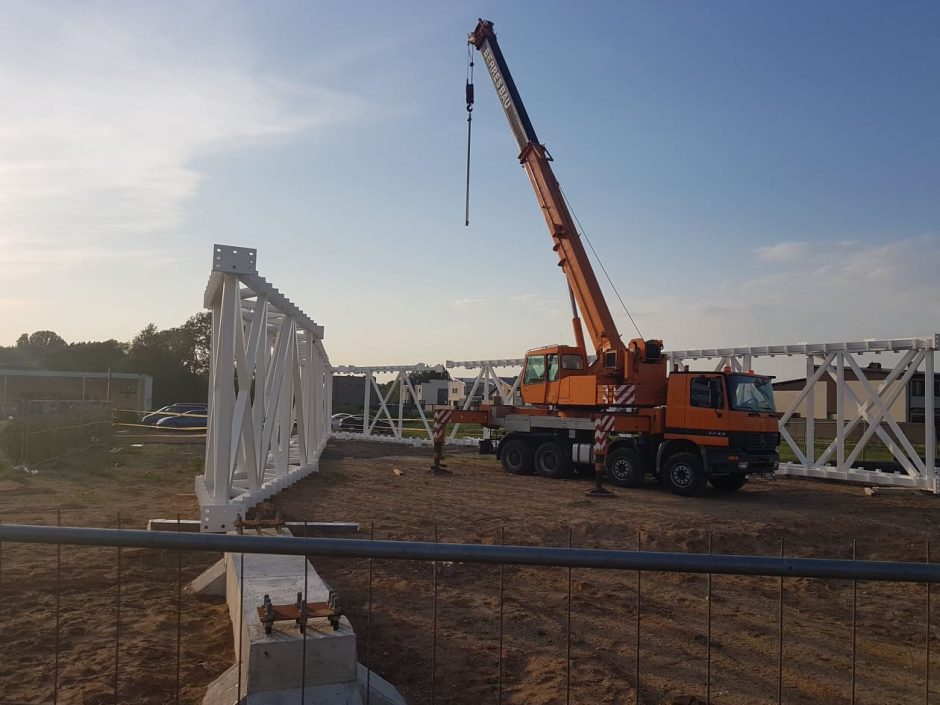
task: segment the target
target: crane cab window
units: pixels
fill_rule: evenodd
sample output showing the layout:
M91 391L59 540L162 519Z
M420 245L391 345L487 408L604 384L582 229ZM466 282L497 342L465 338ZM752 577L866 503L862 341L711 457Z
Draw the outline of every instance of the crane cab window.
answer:
M546 378L545 355L536 355L527 357L524 384L529 384L544 383Z
M724 396L721 378L717 377L712 377L700 376L698 377L693 377L690 382L690 407L707 408L724 409Z
M559 362L557 354L552 354L548 356L548 381L553 382L557 381L559 369L558 362Z
M584 356L573 354L561 354L561 369L567 371L580 370L584 369L585 363Z

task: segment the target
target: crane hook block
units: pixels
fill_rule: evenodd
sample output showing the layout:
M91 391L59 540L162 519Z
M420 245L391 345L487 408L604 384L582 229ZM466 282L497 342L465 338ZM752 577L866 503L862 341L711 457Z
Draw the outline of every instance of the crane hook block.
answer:
M467 110L472 112L474 101L474 84L467 82L466 87L466 96Z

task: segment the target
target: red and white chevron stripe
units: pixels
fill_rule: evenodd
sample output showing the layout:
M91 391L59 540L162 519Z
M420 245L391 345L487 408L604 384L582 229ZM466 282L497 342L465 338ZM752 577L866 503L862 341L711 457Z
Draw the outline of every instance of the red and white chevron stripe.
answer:
M612 431L615 419L613 415L605 415L595 419L594 430L594 446L593 451L596 456L606 455L607 450L609 443L610 432Z
M636 385L632 384L624 384L620 385L606 385L604 388L603 399L603 403L609 405L621 405L628 406L634 404L636 399Z
M618 385L616 389L614 403L620 405L630 405L634 403L636 398L636 386L631 384L629 385Z
M435 411L433 426L434 441L443 441L445 429L451 418L451 410L439 409Z

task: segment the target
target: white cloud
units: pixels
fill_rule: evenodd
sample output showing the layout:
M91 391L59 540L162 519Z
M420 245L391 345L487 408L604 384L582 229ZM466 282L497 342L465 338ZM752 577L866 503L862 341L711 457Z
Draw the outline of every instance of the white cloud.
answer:
M180 224L187 204L197 192L203 179L194 162L207 154L285 138L307 131L341 124L365 112L358 98L322 86L302 85L256 69L244 35L222 7L190 9L189 5L86 5L82 3L42 4L9 2L0 7L0 153L0 264L14 272L34 274L55 271L105 256L140 259L168 249L164 243L154 243L148 234L171 231Z
M935 237L925 236L872 243L848 240L836 242L786 242L754 250L758 260L774 264L773 276L797 277L802 283L808 278L815 279L819 285L828 286L843 284L889 284L889 293L895 290L921 285L931 286L934 282L929 263L936 263L940 249L940 241ZM748 283L752 287L759 286L762 278Z
M766 262L785 263L791 263L799 261L805 257L810 248L808 243L804 242L784 242L774 245L757 248L756 253L759 259Z
M485 303L486 299L469 297L453 301L453 307L463 307L479 305Z

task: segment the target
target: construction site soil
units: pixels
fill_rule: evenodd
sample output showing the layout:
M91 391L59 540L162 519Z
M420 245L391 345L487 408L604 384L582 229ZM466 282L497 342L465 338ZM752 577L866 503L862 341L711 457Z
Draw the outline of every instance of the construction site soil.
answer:
M566 546L569 539L577 547L641 548L660 551L707 552L710 536L714 553L778 555L782 539L788 556L851 558L856 540L858 559L925 560L928 537L937 535L940 499L921 494L867 496L863 488L801 480L754 480L737 493L708 492L695 500L672 495L659 486L617 490L614 500L585 498L589 480L553 480L504 474L493 457L466 452L448 457L453 476L429 476L428 450L351 440L330 444L319 472L274 499L286 519L354 520L380 539L434 540L457 543L509 544ZM568 569L506 566L503 571L502 703L705 703L745 705L778 702L780 579L715 575L712 580L710 694L707 690L707 575L641 574L639 635L637 639L637 572L571 570L570 673L568 667ZM373 560L371 621L368 617L369 561L315 560L316 568L337 590L360 637L359 658L396 685L411 704L447 703L470 705L499 702L499 567L453 563L437 566L436 638L432 563ZM852 701L852 582L796 578L783 580L782 702L828 705ZM925 695L926 586L868 582L857 584L855 703L924 702ZM931 695L940 679L939 663L931 669Z
M637 619L637 572L572 569L569 637L568 569L504 566L502 611L499 566L438 564L436 609L432 563L373 560L370 604L369 561L315 558L313 565L333 586L359 635L359 658L397 686L411 705L499 703L700 703L739 705L779 701L790 703L850 703L853 697L853 583L791 578L782 581L783 651L779 637L781 580L714 575L711 585L711 659L707 660L708 577L642 573ZM456 542L567 546L611 548L706 552L761 555L778 555L782 541L789 556L851 558L856 540L858 558L924 561L929 537L937 537L940 499L917 493L869 496L859 487L794 480L754 480L736 494L709 492L697 499L675 497L657 486L617 490L617 498L597 501L583 496L589 482L504 475L493 458L466 452L449 457L452 476L429 476L427 450L381 443L333 441L324 452L320 471L273 498L286 520L360 521L360 537ZM0 703L200 703L207 684L233 662L231 623L222 599L197 599L184 586L218 555L124 550L121 563L119 604L117 550L4 544L0 556ZM100 449L42 468L34 475L7 474L0 481L0 521L55 524L59 506L63 525L115 526L120 511L123 525L140 528L152 517L198 516L191 480L202 462L200 446ZM854 702L863 703L922 702L937 695L938 667L932 664L927 688L927 592L925 586L867 582L857 584ZM936 651L936 619L930 622L930 648Z
M221 556L214 554L122 549L119 569L117 548L57 547L4 543L0 557L0 679L0 704L33 705L83 705L201 703L207 684L231 665L234 656L231 624L223 598L199 599L186 590L186 584ZM201 467L205 448L200 443L134 447L117 437L115 443L30 468L29 472L11 469L0 475L0 521L7 523L54 524L107 527L146 528L148 518L198 518L198 506L193 491L193 477Z

